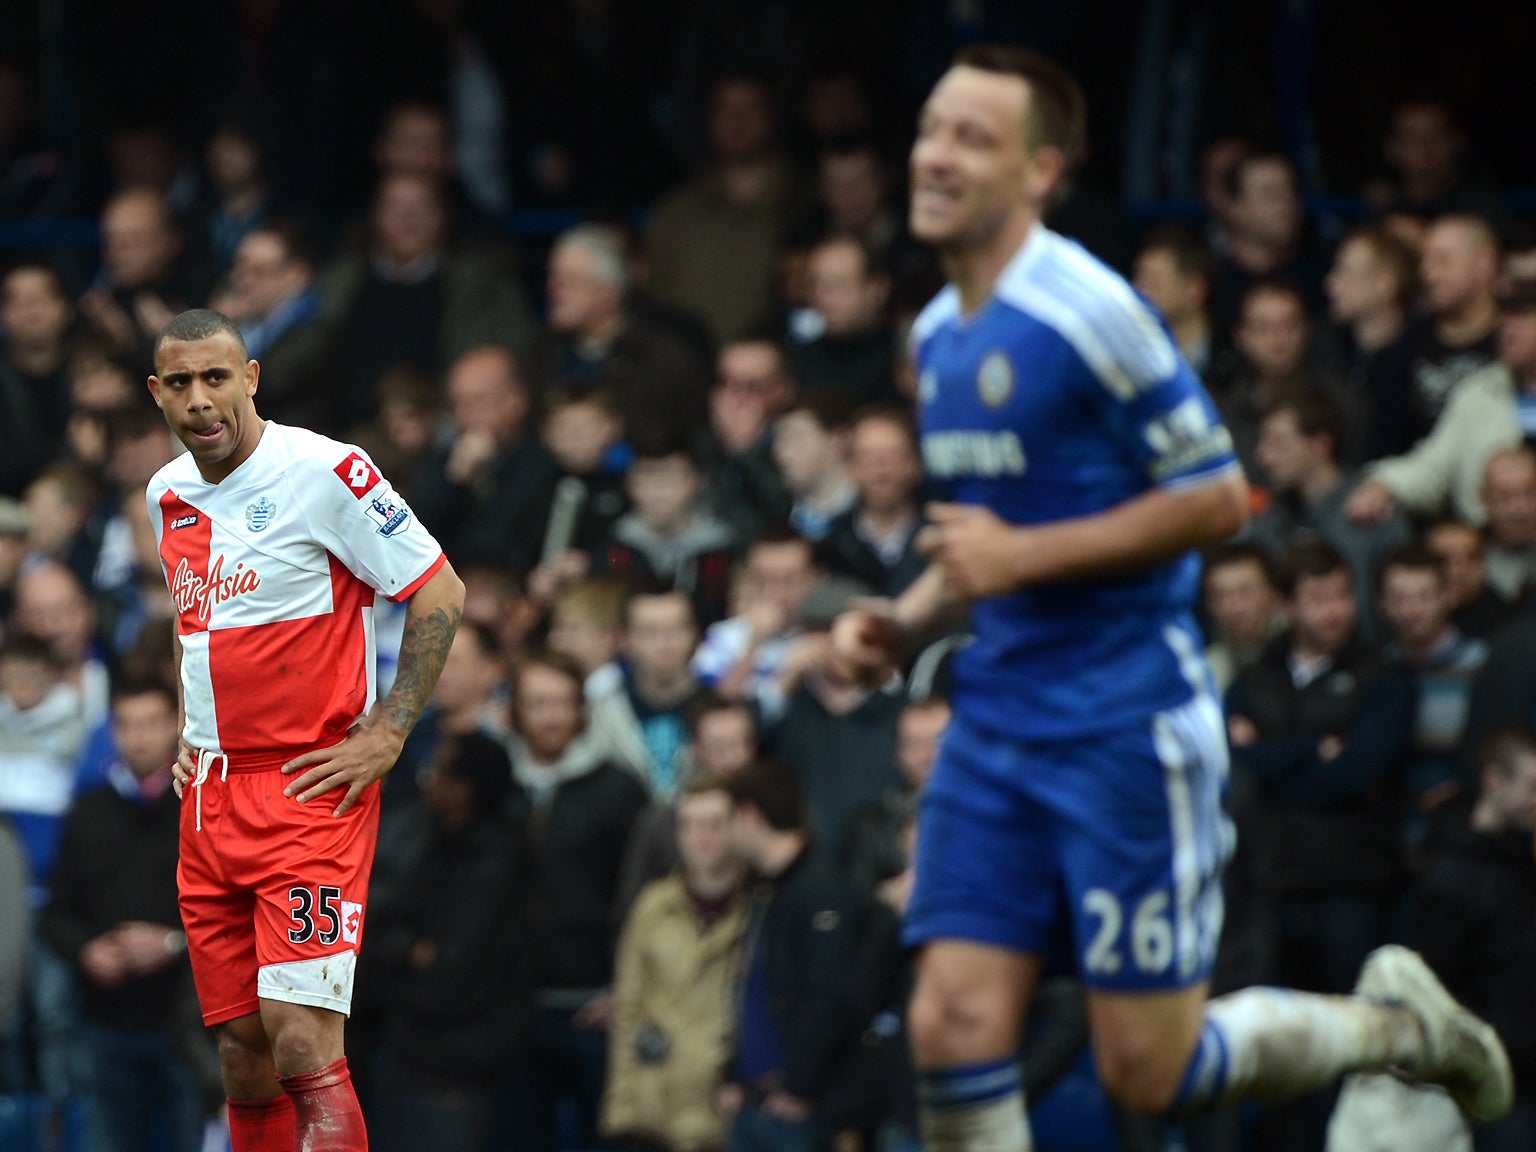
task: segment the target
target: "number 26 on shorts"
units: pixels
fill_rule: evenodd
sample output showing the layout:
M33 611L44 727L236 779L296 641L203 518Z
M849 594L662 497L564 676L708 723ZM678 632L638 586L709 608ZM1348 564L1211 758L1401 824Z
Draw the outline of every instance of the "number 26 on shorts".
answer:
M1130 956L1137 969L1146 975L1158 975L1167 970L1174 957L1174 932L1168 916L1170 901L1167 891L1154 891L1141 900L1132 915L1129 933ZM1097 919L1098 925L1084 958L1084 968L1089 975L1113 976L1121 972L1124 962L1121 937L1125 922L1123 909L1115 894L1104 888L1094 888L1083 895L1083 910Z

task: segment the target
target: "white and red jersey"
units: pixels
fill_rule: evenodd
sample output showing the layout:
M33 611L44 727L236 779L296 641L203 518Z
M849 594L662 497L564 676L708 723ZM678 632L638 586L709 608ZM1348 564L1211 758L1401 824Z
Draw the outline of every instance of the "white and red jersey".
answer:
M177 614L185 711L184 739L194 747L277 764L300 752L333 744L375 703L373 613L376 596L407 599L446 562L441 548L361 450L305 430L268 422L253 453L225 479L213 484L202 479L190 454L182 455L158 471L147 487L148 510Z

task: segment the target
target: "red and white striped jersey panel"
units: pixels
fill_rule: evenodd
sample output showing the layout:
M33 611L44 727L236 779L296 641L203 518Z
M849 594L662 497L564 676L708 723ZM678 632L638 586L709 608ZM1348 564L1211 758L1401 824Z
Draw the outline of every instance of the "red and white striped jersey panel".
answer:
M373 606L376 594L405 599L445 563L440 547L360 450L307 431L268 422L253 455L218 485L203 481L190 455L180 457L157 472L147 488L150 515L177 614L186 715L184 736L193 746L244 755L279 757L336 742L374 702Z

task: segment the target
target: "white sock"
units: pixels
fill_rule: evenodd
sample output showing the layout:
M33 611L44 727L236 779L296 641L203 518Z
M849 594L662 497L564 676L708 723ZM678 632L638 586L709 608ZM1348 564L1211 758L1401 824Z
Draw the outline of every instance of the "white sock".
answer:
M1215 1028L1225 1049L1225 1076L1210 1085L1221 1100L1239 1096L1265 1102L1286 1099L1329 1085L1348 1072L1414 1066L1423 1058L1424 1042L1421 1025L1407 1008L1350 997L1313 994L1256 986L1215 999L1207 1005L1207 1029Z
M1017 1064L1012 1061L996 1061L964 1068L919 1072L919 1092L921 1131L927 1152L1029 1152L1033 1149Z

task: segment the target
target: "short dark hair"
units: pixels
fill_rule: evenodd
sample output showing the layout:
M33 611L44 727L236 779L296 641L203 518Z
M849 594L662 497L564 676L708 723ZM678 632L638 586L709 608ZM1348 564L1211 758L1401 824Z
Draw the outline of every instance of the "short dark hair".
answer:
M68 303L70 294L62 273L57 267L45 260L39 259L24 259L6 267L0 275L0 286L14 275L21 273L32 273L41 274L47 278L54 294Z
M500 658L502 654L501 644L493 629L481 620L467 620L461 619L457 634L467 636L473 640L479 655Z
M279 219L254 227L247 235L264 234L274 237L282 245L286 260L293 262L300 262L311 268L316 264L315 248L306 229L296 221L289 219Z
M1208 242L1198 229L1188 224L1166 223L1151 229L1143 239L1140 249L1142 253L1157 251L1167 253L1178 273L1183 277L1200 279L1208 288L1214 283L1217 273L1217 262Z
M757 735L757 718L751 705L743 700L726 698L712 691L705 691L684 710L684 720L691 737L696 739L703 721L711 716L729 712L739 712L747 716L755 739Z
M725 788L736 808L751 806L758 811L771 828L780 832L803 831L807 825L800 781L794 772L780 762L770 759L761 759L749 765L741 772L726 780Z
M1230 540L1218 544L1204 554L1203 576L1208 577L1219 568L1236 566L1242 564L1254 564L1259 568L1267 584L1276 591L1280 590L1281 580L1271 553L1255 542L1247 540Z
M1292 413L1301 434L1309 438L1325 435L1329 437L1337 458L1344 430L1344 418L1339 404L1328 392L1317 386L1303 386L1283 391L1264 406L1262 418L1266 420L1282 411Z
M848 427L851 433L864 423L881 422L895 426L905 435L914 451L919 451L919 435L917 426L910 408L903 404L892 401L876 401L858 408L851 416Z
M1282 590L1288 599L1294 597L1301 581L1332 576L1340 572L1350 575L1351 570L1347 560L1341 551L1332 545L1322 541L1310 541L1292 547L1286 552L1281 568Z
M220 334L229 336L234 340L239 351L242 362L247 358L247 349L243 336L234 321L224 314L210 309L200 308L185 311L176 316L163 327L154 344L153 359L157 372L162 346L169 341L193 342L211 338Z
M649 599L675 597L688 607L691 622L698 627L697 613L690 594L673 584L647 574L632 579L626 583L622 614L622 629L627 630L631 625L630 617L634 603L643 598Z
M834 389L800 393L782 415L805 412L827 434L843 432L850 427L856 405L844 394Z
M110 704L115 705L122 699L147 695L156 695L162 698L173 712L178 709L179 703L176 691L162 679L150 676L136 676L122 675L112 681L110 691Z
M1289 171L1293 185L1299 193L1300 176L1295 163L1286 153L1274 148L1265 148L1252 151L1230 166L1225 175L1225 190L1230 197L1237 198L1243 196L1243 186L1246 175L1255 165L1280 163Z
M576 688L579 697L584 696L585 677L580 667L574 659L564 653L545 648L532 648L524 651L518 659L513 676L515 700L522 677L528 669L537 667L551 671L569 680Z
M688 434L676 421L661 417L640 423L627 435L635 460L661 460L680 455L696 466L697 462Z
M1039 53L1012 45L974 45L961 51L954 59L954 64L1017 77L1024 81L1030 91L1030 106L1026 132L1028 147L1050 146L1060 151L1069 169L1081 158L1087 134L1087 104L1082 88L1064 68Z
M1448 567L1445 559L1417 540L1398 547L1391 551L1382 562L1378 578L1378 587L1384 587L1388 573L1394 568L1431 572L1442 586L1448 582Z
M567 382L554 385L545 395L544 412L546 416L560 409L588 405L599 409L611 417L622 419L622 412L612 391L600 385L580 382Z
M1396 300L1400 307L1408 308L1418 296L1418 274L1417 261L1412 251L1397 237L1379 224L1357 226L1345 234L1339 245L1339 250L1349 243L1359 243L1369 247L1376 260L1385 267L1397 284Z
M812 543L793 529L786 521L776 519L767 523L754 534L746 548L747 554L758 547L775 547L793 544L802 546L814 557L815 549Z
M47 665L50 669L57 670L59 665L52 649L47 642L28 633L13 631L0 642L0 661L10 659Z
M1311 320L1304 291L1293 281L1280 276L1265 276L1254 281L1243 290L1238 300L1237 323L1241 324L1245 319L1251 303L1258 296L1267 294L1287 296L1293 301L1305 320L1310 324Z
M481 732L471 732L457 735L445 735L437 751L437 764L447 774L470 784L476 795L476 817L494 816L501 810L512 790L512 769L508 752L502 743Z

